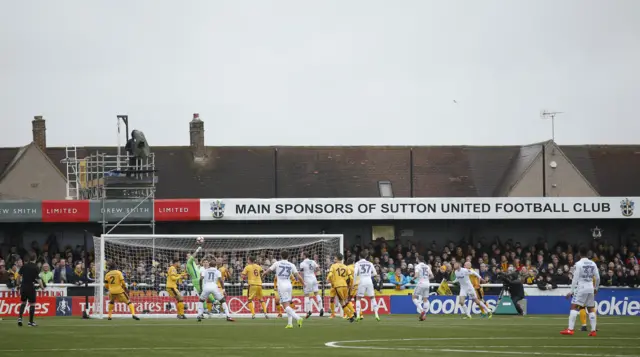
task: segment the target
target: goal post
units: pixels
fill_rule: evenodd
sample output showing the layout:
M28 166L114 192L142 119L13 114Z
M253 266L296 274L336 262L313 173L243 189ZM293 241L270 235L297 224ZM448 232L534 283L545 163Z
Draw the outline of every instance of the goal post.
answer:
M114 263L117 269L123 272L129 291L129 297L135 308L137 315L142 318L176 318L176 300L169 296L166 287L166 273L172 261L177 260L181 263L177 271L187 273L187 263L198 247L202 247L201 251L193 257L196 264L204 257L223 265L227 273L224 290L232 317L250 317L246 282L242 281L240 275L250 256L265 270L279 258L282 250L289 251L289 260L299 268L302 253L306 253L317 262L320 268L317 277L324 305L329 305L329 286L325 278L336 253L343 253L343 234L230 235L186 234L174 235L104 234L94 238L96 279L93 309L88 312L92 318L103 318L107 316L109 295L105 288L104 280L108 262ZM178 282L178 290L183 296L186 317L196 317L199 300L190 278L186 278ZM277 315L273 285L273 274L263 279L263 298L267 307L266 313L271 317ZM293 300L297 312L302 312L304 305L302 286L294 285ZM112 317L130 317L129 308L124 303L116 302ZM256 302L255 309L257 316L262 316L261 306ZM319 308L317 301L312 299L314 312L318 312ZM204 238L204 244L197 243L198 236ZM209 317L220 317L224 315L210 313Z

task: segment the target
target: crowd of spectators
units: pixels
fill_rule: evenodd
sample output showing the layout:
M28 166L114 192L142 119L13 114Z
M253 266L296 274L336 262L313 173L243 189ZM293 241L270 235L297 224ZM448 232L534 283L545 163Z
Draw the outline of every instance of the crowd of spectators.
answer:
M537 244L526 246L512 240L502 242L497 238L488 244L482 239L473 244L463 241L459 243L449 242L441 247L434 241L427 247L422 247L415 243L409 241L404 244L396 241L394 245L381 238L365 246L355 245L346 249L346 257L357 256L362 249L376 267L385 282L393 284L400 289L412 283L414 271L413 267L417 262L416 256L422 255L434 271L435 281L452 280L451 269L454 262L470 262L483 278L492 283L499 283L497 277L500 272L518 271L524 284L536 285L541 289L553 289L559 285L570 284L573 277L573 264L581 258L577 255L578 247L567 243L558 243L552 247L545 241L540 239ZM591 240L589 244L588 258L594 260L599 267L602 286L623 286L636 287L640 285L639 275L640 271L638 242L634 240L618 249L614 246L602 240Z
M537 244L526 246L512 240L503 242L496 238L489 242L481 239L472 244L464 241L439 245L434 241L426 247L414 242L387 241L382 237L364 246L354 245L344 248L346 263L357 261L361 250L373 262L382 279L381 283L390 284L401 290L413 285L414 266L417 262L417 256L422 255L431 266L435 275L434 283L453 279L451 269L453 262L470 262L486 281L498 284L497 275L501 272L518 271L524 284L536 285L541 289L552 289L560 285L571 283L574 263L579 259L576 246L560 242L551 248L545 240L539 240ZM60 283L81 284L94 281L96 274L93 251L88 253L89 269L85 272L84 251L82 246L59 248L54 238L41 247L34 241L28 250L12 246L6 254L6 258L0 257L0 284L12 285L23 262L21 257L30 252L36 255L41 278L47 283ZM187 252L157 249L154 255L147 249L124 249L122 252L106 252L122 271L134 288L138 285L158 289L165 283L167 269L173 259L179 259L185 269ZM599 265L602 286L640 286L639 243L634 240L627 245L617 248L603 240L591 240L588 257ZM228 281L232 283L241 281L240 275L246 262L247 252L208 252L210 258L221 262L230 274ZM262 250L257 256L257 263L266 269L278 259L278 250ZM331 254L315 254L313 257L325 272L332 263ZM292 253L291 262L297 265L301 260L302 248ZM310 251L323 252L319 247Z
M0 284L5 284L9 286L14 286L20 269L24 263L23 258L29 254L34 254L37 258L36 263L40 271L40 277L45 284L54 283L81 284L93 281L91 276L95 276L95 267L92 262L89 274L85 273L85 267L84 260L85 252L81 246L76 246L76 248L68 247L59 250L55 237L48 239L46 244L41 246L34 240L28 250L14 245L9 248L4 254L0 253ZM94 259L90 253L91 260Z

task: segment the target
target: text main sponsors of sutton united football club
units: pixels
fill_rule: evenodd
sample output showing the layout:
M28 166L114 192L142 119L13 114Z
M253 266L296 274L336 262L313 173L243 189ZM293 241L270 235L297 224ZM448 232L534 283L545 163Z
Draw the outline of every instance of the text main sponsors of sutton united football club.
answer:
M334 219L338 220L353 219L364 220L387 219L583 219L606 218L632 218L636 216L634 211L636 198L595 197L593 198L346 198L310 199L201 199L201 220L295 220Z

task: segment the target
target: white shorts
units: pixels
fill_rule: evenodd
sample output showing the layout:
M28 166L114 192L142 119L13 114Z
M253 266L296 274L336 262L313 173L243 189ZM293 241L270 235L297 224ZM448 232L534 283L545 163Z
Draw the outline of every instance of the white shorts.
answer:
M415 288L413 294L415 296L419 296L425 298L429 296L430 292L430 284L428 283L419 283Z
M304 290L304 294L306 294L317 293L319 290L318 283L316 278L305 278L303 292Z
M290 284L286 285L282 285L278 284L278 294L281 303L290 303L292 300L292 287Z
M571 302L571 304L577 305L583 307L592 308L590 307L595 307L595 295L593 291L582 291L578 290L573 296Z
M471 288L472 289L461 288L460 291L459 296L463 298L464 299L465 298L476 299L477 297L477 293L476 295L475 289Z
M375 297L374 287L373 284L364 284L360 283L358 287L356 295L358 297L363 297L367 296L368 297Z
M214 298L219 301L223 299L224 297L218 286L214 284L215 285L205 285L200 296L200 300L202 301L206 301L209 296L209 295L213 294Z

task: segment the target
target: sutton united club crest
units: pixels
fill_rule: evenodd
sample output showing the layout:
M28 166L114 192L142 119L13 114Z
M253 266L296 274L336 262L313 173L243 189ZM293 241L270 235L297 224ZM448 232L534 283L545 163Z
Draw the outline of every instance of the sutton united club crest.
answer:
M622 199L620 206L622 215L626 217L630 217L634 214L634 210L635 202L627 198L623 200Z
M210 208L211 212L213 218L219 219L224 217L225 204L221 201L220 200L216 200L210 204Z

